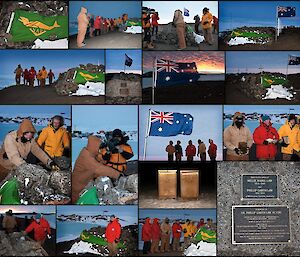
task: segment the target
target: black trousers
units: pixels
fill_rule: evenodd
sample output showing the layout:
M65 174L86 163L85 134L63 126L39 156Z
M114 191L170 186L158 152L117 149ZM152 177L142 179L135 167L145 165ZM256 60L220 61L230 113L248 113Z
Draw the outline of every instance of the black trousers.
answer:
M151 248L151 241L144 241L143 250L143 254L148 254L150 252Z

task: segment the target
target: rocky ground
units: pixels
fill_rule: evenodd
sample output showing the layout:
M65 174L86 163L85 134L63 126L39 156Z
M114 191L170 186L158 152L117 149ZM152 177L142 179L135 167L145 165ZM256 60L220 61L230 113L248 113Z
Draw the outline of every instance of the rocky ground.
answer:
M163 87L157 87L155 90L155 104L178 104L176 103L185 104L198 104L202 103L211 104L220 104L224 103L224 97L225 85L224 81L199 81L188 85L183 85ZM143 89L143 104L148 104L152 102L152 88L148 87Z
M219 50L299 50L300 48L299 44L300 40L300 28L284 28L280 34L276 42L274 38L270 43L264 44L250 44L230 46L227 43L230 37L231 31L225 33L221 33L221 35L219 38ZM275 29L266 27L267 28L261 27L246 27L241 29L253 30L257 30L268 33L275 35Z
M113 181L108 177L98 177L95 181L91 182L87 185L85 189L89 189L92 187L96 187L99 201L101 205L119 205L138 204L138 182L137 165L137 161L135 162L130 162L126 176L122 177L117 181Z
M127 248L120 250L118 256L136 256L137 254L137 247L138 229L137 225L129 225L131 226L126 226L122 228L121 239L121 241L125 242ZM74 244L80 242L80 238L77 238L77 239L69 241L57 243L57 256L70 256L70 254L66 253L65 252L65 251L69 251ZM105 228L101 227L94 227L87 231L92 233L98 236L102 236L105 232ZM93 248L98 250L99 254L99 255L106 256L107 256L108 251L107 247L93 245ZM90 256L93 254L77 254L80 256Z
M260 74L248 74L230 74L226 75L226 98L225 102L228 104L280 104L294 103L292 104L300 103L300 89L299 80L300 74L292 74L288 75L288 79L289 83L287 85L288 88L293 87L293 91L296 93L291 101L285 99L267 100L262 100L262 95L266 95L266 89L260 85ZM285 75L277 73L272 73L272 75L285 77Z
M136 49L141 48L142 38L141 34L132 34L121 32L116 31L114 32L110 32L96 37L90 38L85 39L86 45L83 49L89 49L87 48L94 49ZM72 49L77 48L77 42L76 44L77 35L74 35L69 37L69 47Z
M16 178L18 183L19 189L19 194L22 204L65 204L69 203L70 199L71 191L71 173L70 160L65 157L61 157L54 160L60 168L60 171L49 171L42 167L38 165L24 164L20 166L10 173L0 185L1 186L8 180L12 178Z
M0 23L0 48L31 49L34 44L33 42L21 42L15 43L11 41L11 35L6 33L7 28L10 20L11 14L14 10L18 9L37 12L42 15L48 16L59 15L63 15L68 16L68 1L1 1L0 6L0 18L1 16Z
M51 233L52 239L47 239L43 247L42 247L37 243L33 240L26 236L26 240L21 240L22 235L21 232L15 232L9 235L7 235L4 231L0 231L0 256L55 256L55 237L56 231L52 229Z

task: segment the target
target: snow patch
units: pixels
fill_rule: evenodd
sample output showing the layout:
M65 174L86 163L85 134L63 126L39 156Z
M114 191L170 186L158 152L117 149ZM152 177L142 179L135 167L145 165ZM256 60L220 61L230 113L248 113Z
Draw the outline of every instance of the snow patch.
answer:
M184 255L187 256L216 256L216 244L214 243L209 243L201 241L197 244L198 245L192 243L184 252Z
M197 44L199 44L204 41L204 36L196 34L197 33L193 32L194 37Z
M85 82L87 83L83 85L81 84L78 85L79 87L76 93L71 94L71 96L85 96L87 95L92 96L96 96L105 95L105 84L102 82Z
M25 178L25 187L27 187L29 182L29 178Z
M70 254L74 254L78 255L79 254L90 253L98 255L103 255L97 251L93 246L91 243L89 243L81 241L77 243L74 243L69 251L64 251L64 253Z
M264 100L275 99L280 98L290 100L293 98L293 94L289 92L287 88L286 88L281 85L271 85L271 87L269 88L267 88L267 92L265 96L265 97L261 98Z
M132 27L127 27L127 29L123 32L127 33L136 34L141 34L142 32L142 27L140 26L130 26Z
M237 45L252 44L257 44L258 42L245 37L234 37L236 38L231 38L229 42L227 44L231 46L233 45Z
M53 40L55 41L45 40L37 39L34 41L34 45L33 45L32 49L68 49L68 40L66 37L65 39Z

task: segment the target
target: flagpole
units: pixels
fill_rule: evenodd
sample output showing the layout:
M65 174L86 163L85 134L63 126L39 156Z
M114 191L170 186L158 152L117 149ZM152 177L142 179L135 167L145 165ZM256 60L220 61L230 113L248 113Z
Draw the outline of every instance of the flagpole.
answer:
M150 123L151 109L149 109L148 117L147 122L146 130L145 132L144 145L143 160L146 160L147 145L148 141L147 138L148 140L150 129Z
M278 39L279 34L278 36L279 25L278 10L278 5L276 8L276 16L277 28L275 37L275 41L279 40Z
M156 74L156 58L154 58L153 61L153 72L152 79L153 77L152 86L152 104L156 103L155 102L155 98L154 100L155 95L155 91L154 86L155 88Z
M288 55L288 60L286 70L286 80L288 76L288 72L289 62L289 57Z

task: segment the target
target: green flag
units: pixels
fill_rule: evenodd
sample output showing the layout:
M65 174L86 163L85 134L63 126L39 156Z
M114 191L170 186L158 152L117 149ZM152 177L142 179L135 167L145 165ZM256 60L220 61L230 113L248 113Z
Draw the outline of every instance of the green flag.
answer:
M261 85L264 87L271 87L271 85L284 85L288 83L288 80L283 77L278 77L271 75L269 75L265 74L267 75L262 75L261 78Z
M82 194L78 200L77 200L76 204L79 205L99 205L99 201L97 193L97 189L95 187L91 187L91 188L82 193Z
M74 74L73 78L76 84L84 84L87 82L105 82L105 76L104 72L92 73L84 70L78 69L77 69Z
M16 179L17 178L12 178L4 183L1 187L0 190L0 204L5 205L17 205L21 204L18 189L18 183Z
M136 21L127 20L126 22L126 26L128 27L133 26L142 26L140 21L136 22Z
M252 39L257 38L272 38L273 36L271 34L255 32L254 31L252 32L242 31L234 30L233 32L232 30L231 37L235 38L233 37L239 37L254 38Z
M97 245L102 246L107 246L108 243L107 242L105 238L94 235L93 234L86 231L84 231L80 234L80 238L82 241ZM117 248L124 249L126 248L126 246L124 242L118 242L117 244Z
M203 227L201 228L200 228L195 236L195 239L198 241L204 241L210 243L216 243L217 239L216 236L216 232L212 230L207 229Z
M50 39L52 35L56 39L68 38L68 16L51 16L49 17L43 16L35 12L26 11L22 10L15 10L12 14L11 19L9 25L7 29L7 33L11 33L13 42L20 42L33 41L38 38L43 40Z

